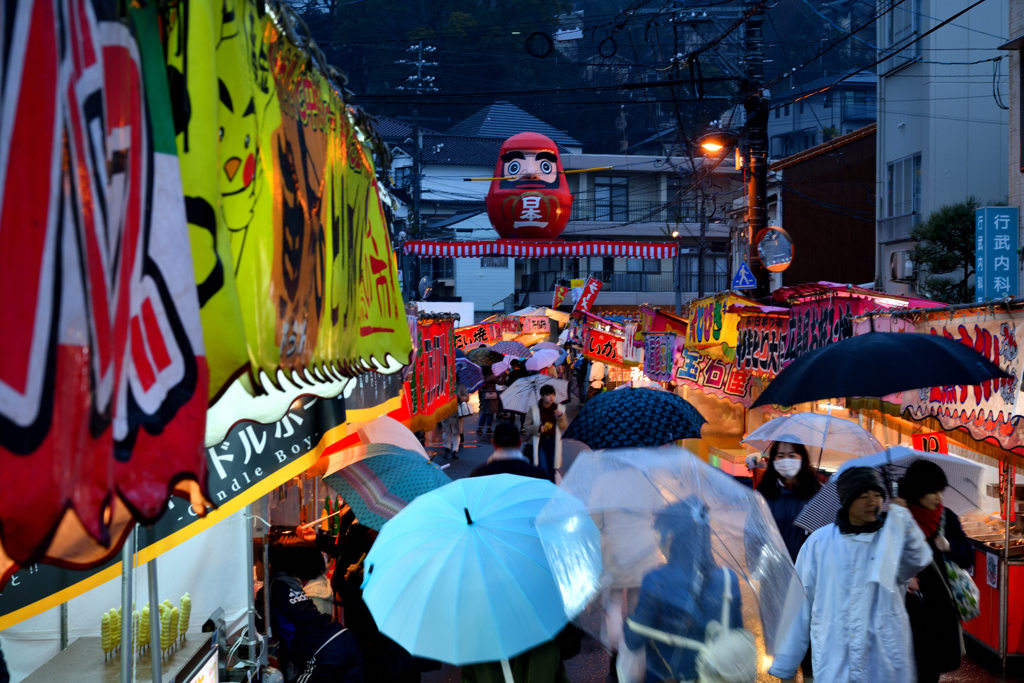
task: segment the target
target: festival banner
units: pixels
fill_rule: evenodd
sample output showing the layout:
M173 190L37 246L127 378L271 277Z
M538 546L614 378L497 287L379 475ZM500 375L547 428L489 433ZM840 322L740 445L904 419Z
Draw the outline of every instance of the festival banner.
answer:
M756 380L750 373L739 369L733 363L699 354L689 349L684 349L675 372L676 381L707 394L736 403L748 408L754 402L753 390Z
M586 328L583 334L583 355L591 360L603 362L618 366L625 367L623 352L624 341L623 337L591 328Z
M740 316L727 310L730 306L755 303L747 299L728 293L720 293L713 296L691 302L689 306L689 323L686 336L685 347L707 356L732 361L735 357L738 340L738 327Z
M500 324L496 322L490 322L454 329L454 335L456 348L460 349L464 349L468 346L475 343L484 343L488 344L503 340Z
M550 319L545 316L529 316L521 318L522 326L522 334L550 333Z
M418 326L416 362L405 386L405 397L410 417L410 430L415 431L430 431L437 423L451 415L457 407L456 347L453 320L445 317L421 317Z
M595 302L597 297L603 286L601 281L593 277L589 277L586 282L581 295L574 308L573 313L589 313Z
M870 311L879 310L881 307L869 298L830 296L793 305L789 318L784 352L782 362L783 368L794 360L809 352L853 336L854 326L852 318Z
M975 439L993 441L1008 450L1021 449L1024 444L1018 422L1022 412L1019 400L1022 357L1019 350L1024 340L1024 326L1005 314L922 322L915 327L917 332L940 334L970 346L1011 375L1012 379L991 380L977 386L953 386L926 388L902 392L902 411L909 411L911 418L935 417L945 429L964 429Z
M569 294L569 288L561 285L555 287L553 298L553 303L552 308L558 308Z
M518 316L506 315L498 316L497 322L503 339L511 340L518 336L522 330L522 319Z
M0 366L0 589L20 564L41 559L78 567L101 562L115 553L135 518L153 522L163 513L171 487L178 481L206 482L203 444L209 375L173 131L156 5L127 4L120 19L105 3L81 2L13 2L4 4L0 150L0 326L4 336Z
M644 349L644 374L652 380L665 382L674 380L675 359L679 350L677 346L678 335L672 333L646 334Z
M679 317L667 312L647 306L640 306L640 334L652 334L674 333L681 339L685 339L688 325L688 321L684 318ZM636 340L639 346L643 346L643 338Z
M781 370L789 323L789 316L780 316L742 315L739 321L735 364L739 369L765 379L773 379Z

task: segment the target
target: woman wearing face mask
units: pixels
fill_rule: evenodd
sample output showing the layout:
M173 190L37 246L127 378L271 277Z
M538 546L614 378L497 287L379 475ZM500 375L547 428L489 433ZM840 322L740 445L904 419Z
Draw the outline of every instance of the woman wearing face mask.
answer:
M756 490L765 498L793 561L807 538L807 531L792 524L807 503L820 488L820 483L810 464L806 447L802 444L778 440L771 445L766 471Z

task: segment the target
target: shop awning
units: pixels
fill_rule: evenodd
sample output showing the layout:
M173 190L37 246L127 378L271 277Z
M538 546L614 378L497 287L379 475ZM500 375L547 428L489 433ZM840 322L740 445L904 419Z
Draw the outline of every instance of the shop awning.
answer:
M677 246L672 243L617 241L588 241L574 242L552 241L534 241L510 239L479 241L448 241L414 240L405 243L405 254L421 256L449 258L475 258L498 255L519 258L568 257L603 256L630 258L657 259L672 258L676 256Z

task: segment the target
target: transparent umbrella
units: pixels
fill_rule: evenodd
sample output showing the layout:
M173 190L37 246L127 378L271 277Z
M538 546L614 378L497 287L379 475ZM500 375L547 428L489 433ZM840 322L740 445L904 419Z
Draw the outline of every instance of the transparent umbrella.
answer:
M741 441L765 453L776 440L807 445L812 464L817 460L819 465L836 466L850 459L870 455L884 450L884 446L871 434L854 422L829 415L813 413L803 413L771 419Z
M767 505L758 494L681 448L586 451L579 454L560 486L574 497L583 501L602 534L602 593L581 617L581 626L621 653L646 645L648 669L661 679L695 680L696 650L651 643L649 626L668 640L683 638L703 642L707 623L719 620L724 599L724 568L735 586L733 597L738 622L730 627L745 629L754 635L757 653L754 662L744 662L765 672L776 646L805 601L804 591ZM562 511L556 500L542 510L537 524L551 524L561 516L569 518L572 510Z

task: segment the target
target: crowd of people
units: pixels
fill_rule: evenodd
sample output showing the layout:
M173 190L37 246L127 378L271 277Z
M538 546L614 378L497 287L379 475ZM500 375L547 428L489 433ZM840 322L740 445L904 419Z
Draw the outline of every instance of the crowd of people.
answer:
M941 468L926 460L914 462L899 482L897 498L875 468L853 467L842 472L835 485L841 508L833 522L809 534L794 522L824 483L803 444L779 440L771 444L754 485L770 512L808 599L778 647L768 673L782 680L792 680L801 669L804 681L880 681L934 683L942 673L959 668L963 646L960 616L947 579L946 564L969 567L975 557L956 515L942 504L947 481ZM753 681L758 663L753 636L744 629L740 575L715 563L707 504L693 496L671 505L654 518L652 561L640 566L635 588L605 590L602 638L612 651L610 681L620 674L649 682L707 680L708 661L733 672L730 681ZM348 509L336 539L308 528L276 530L270 541L272 626L280 639L280 661L290 663L293 681L378 681L413 683L442 664L415 657L379 631L362 598L363 563L378 533L361 525ZM518 362L503 376L487 372L479 392L480 412L477 434L487 434L494 452L469 475L474 477L505 473L554 481L561 464L560 434L568 428L567 414L552 385L541 386L538 402L520 416L504 415L498 392L531 373ZM579 652L583 632L571 625L555 638L509 661L516 683L568 683L564 662ZM463 683L508 680L499 662L462 666ZM324 554L335 559L328 602L320 606L305 587L325 575ZM443 428L452 458L463 440L462 415ZM607 516L597 521L602 533L623 521ZM335 603L344 605L344 626L331 619ZM607 568L627 561L604 553ZM647 656L638 662L631 653L644 648ZM467 404L469 396L461 386L458 401Z

